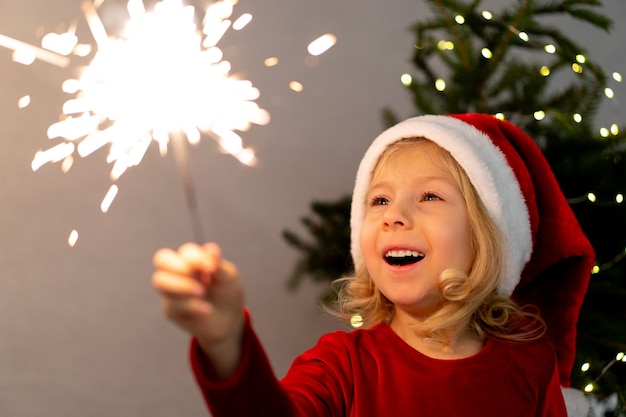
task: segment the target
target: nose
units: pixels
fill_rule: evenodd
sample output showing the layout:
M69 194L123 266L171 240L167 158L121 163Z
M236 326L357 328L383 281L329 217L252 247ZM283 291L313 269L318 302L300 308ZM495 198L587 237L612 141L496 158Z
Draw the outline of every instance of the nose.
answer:
M391 204L385 212L383 216L383 228L387 230L387 229L398 228L410 228L412 224L411 217L406 208L401 204L397 202Z

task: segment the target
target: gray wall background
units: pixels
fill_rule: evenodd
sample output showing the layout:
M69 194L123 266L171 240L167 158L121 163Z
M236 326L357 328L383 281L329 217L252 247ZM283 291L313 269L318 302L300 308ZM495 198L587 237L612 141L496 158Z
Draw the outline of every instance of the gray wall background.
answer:
M129 170L119 182L120 193L107 214L100 213L99 204L110 184L104 150L84 159L77 158L71 172L62 175L59 165L46 165L34 174L29 167L35 151L47 147L46 128L57 119L66 96L60 89L63 80L77 75L78 66L62 69L37 60L31 67L13 63L9 49L0 48L0 357L0 416L12 417L207 416L189 371L186 354L189 337L165 320L150 282L152 253L161 246L175 247L193 238L180 178L172 156L160 157L154 145L140 166ZM260 161L256 168L246 168L227 155L221 155L208 137L192 150L190 161L206 237L222 244L225 256L237 263L246 286L247 302L257 329L278 375L282 375L296 355L313 345L322 333L343 326L320 314L314 302L320 289L306 283L297 293L289 293L284 285L298 255L280 238L283 228L302 231L299 221L313 199L333 200L351 190L356 167L368 143L381 131L380 109L390 105L401 117L413 115L413 108L398 79L410 66L412 37L407 27L428 14L428 7L419 0L378 1L374 0L240 0L234 14L252 13L254 18L244 31L229 34L220 45L236 71L252 81L261 91L260 105L273 115L269 126L254 127L243 136L246 144L255 148ZM81 0L0 0L0 33L38 46L38 28L50 32L76 20L81 41L92 42L80 9ZM615 19L615 29L610 35L566 21L589 49L590 55L610 70L625 71L625 9L622 0L607 0L603 10ZM335 33L339 42L312 68L304 64L307 43L326 32ZM623 122L625 113L617 101L624 96L622 86L615 86L619 99L603 106L601 120ZM104 0L110 22L119 21L125 1ZM71 249L66 242L72 228L80 232L78 244ZM27 93L33 98L30 106L19 111L16 101ZM303 83L304 91L296 94L287 87L291 79ZM279 66L266 68L262 61L271 55L280 58Z

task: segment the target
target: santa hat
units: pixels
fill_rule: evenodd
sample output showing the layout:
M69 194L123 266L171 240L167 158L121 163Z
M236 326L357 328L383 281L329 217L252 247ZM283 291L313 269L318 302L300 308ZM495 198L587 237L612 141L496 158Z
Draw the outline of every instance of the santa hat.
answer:
M594 261L594 251L571 210L546 160L534 141L514 125L491 116L478 114L445 116L418 116L402 122L386 130L375 139L363 158L358 169L351 208L351 251L355 267L363 267L363 256L358 242L365 214L367 191L375 165L385 148L398 140L411 137L425 137L448 151L464 169L489 213L501 230L505 238L508 262L505 275L498 289L499 293L513 298L521 304L529 303L538 307L547 325L547 336L552 343L557 354L562 387L569 387L571 372L575 359L576 325Z

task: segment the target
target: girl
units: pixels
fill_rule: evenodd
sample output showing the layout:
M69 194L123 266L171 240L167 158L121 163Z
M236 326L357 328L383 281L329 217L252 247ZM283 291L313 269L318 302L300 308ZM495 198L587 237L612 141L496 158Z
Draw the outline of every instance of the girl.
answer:
M153 284L161 292L166 314L193 336L191 350L192 369L213 416L527 416L567 416L563 392L567 394L569 415L584 415L585 410L571 408L577 398L566 389L574 359L575 325L593 262L593 250L581 230L539 149L530 138L511 124L486 115L474 115L422 116L406 120L382 133L367 150L357 173L351 211L353 276L342 279L336 314L363 328L347 332L340 331L323 336L317 345L297 358L283 379L277 381L244 307L241 286L235 266L221 257L218 246L186 244L177 251L162 249L155 254ZM538 307L538 314L517 306L531 303Z

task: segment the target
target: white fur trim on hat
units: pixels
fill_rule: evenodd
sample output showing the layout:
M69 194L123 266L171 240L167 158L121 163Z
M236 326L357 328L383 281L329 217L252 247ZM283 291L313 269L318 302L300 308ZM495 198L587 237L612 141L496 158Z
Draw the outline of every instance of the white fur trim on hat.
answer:
M386 130L375 139L365 154L358 168L353 196L351 212L351 253L356 270L364 264L360 246L360 235L367 203L366 197L374 168L383 151L391 144L402 139L412 137L425 137L447 150L464 169L490 214L500 228L505 238L507 261L506 273L498 289L500 294L510 296L519 281L523 268L530 258L532 251L532 239L528 209L514 172L500 149L495 146L489 137L469 124L449 116L426 115L408 119Z

